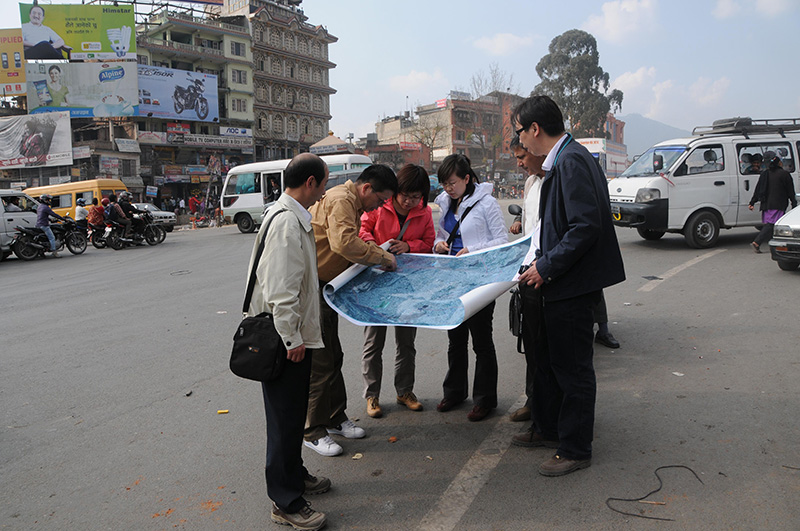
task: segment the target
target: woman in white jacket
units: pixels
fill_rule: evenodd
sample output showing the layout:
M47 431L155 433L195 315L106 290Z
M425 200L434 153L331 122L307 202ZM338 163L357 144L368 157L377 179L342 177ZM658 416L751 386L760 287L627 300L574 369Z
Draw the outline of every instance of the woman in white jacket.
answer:
M459 256L482 249L502 244L508 241L505 224L499 205L491 194L493 185L489 183L479 183L467 157L463 155L450 155L444 159L438 173L439 181L445 189L435 200L441 211L434 247L435 253ZM494 300L453 330L448 330L448 371L443 384L443 398L437 407L438 411L445 412L462 403L468 396L468 341L471 334L476 362L473 384L473 408L467 416L470 421L481 421L497 406L497 388L498 370L496 354L492 334L492 322L495 305Z

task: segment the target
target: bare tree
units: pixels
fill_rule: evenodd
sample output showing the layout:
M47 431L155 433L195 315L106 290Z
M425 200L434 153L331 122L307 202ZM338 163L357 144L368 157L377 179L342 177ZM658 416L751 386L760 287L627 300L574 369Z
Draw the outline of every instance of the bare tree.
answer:
M434 112L428 114L418 115L417 123L408 133L413 139L429 149L431 169L433 168L433 153L439 139L442 134L447 128L440 112Z
M512 93L515 94L519 92L519 84L515 83L513 73L509 73L501 69L497 62L489 64L488 74L482 70L474 73L470 80L471 94L474 99L496 92Z

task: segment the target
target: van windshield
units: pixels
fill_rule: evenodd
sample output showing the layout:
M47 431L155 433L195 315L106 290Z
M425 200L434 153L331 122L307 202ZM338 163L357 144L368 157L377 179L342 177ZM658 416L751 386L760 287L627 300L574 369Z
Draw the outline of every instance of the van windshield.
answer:
M657 175L660 173L668 171L679 157L687 150L687 146L660 146L650 148L619 176L623 178ZM663 159L663 164L653 164L659 158Z

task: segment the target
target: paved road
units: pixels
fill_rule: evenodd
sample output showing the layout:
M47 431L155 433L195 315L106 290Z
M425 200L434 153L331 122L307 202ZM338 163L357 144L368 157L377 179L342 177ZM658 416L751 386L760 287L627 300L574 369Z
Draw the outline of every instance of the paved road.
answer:
M392 405L391 370L387 367L383 400L387 414L381 420L365 417L360 371L361 329L345 322L341 326L351 414L369 431L367 439L344 442L345 455L327 459L305 450L308 468L333 480L335 488L311 501L330 516L330 529L455 529L480 530L653 528L654 523L613 512L604 505L608 497L635 498L657 487L653 470L662 465L688 465L703 480L702 484L685 469L663 470L664 488L649 498L667 505L616 502L613 506L632 513L674 519L681 529L797 529L800 521L800 451L797 409L800 369L797 309L800 273L781 272L767 255L754 255L749 248L752 229L726 231L711 251L690 250L676 234L654 243L640 240L634 231L619 230L629 280L606 292L613 332L624 345L615 352L598 346L595 357L599 386L593 467L562 478L544 478L535 469L550 451L509 447L509 437L523 427L506 419L522 398L524 362L507 330L507 295L500 299L495 315L495 336L500 364L499 405L496 416L477 424L467 422L468 405L443 415L435 411L446 366L446 335L424 329L418 334L417 393L426 407L420 414ZM231 336L239 319L246 265L254 237L229 228L173 232L162 245L114 251L90 249L83 255L25 263L13 259L0 264L2 370L0 384L3 412L0 465L4 497L0 526L9 529L271 529L263 476L265 430L259 385L235 378L227 369Z

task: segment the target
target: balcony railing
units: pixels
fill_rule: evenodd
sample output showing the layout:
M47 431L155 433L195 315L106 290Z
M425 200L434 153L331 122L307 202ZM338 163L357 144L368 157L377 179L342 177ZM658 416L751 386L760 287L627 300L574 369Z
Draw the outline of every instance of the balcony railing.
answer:
M189 23L213 28L217 28L225 31L245 35L249 35L248 28L223 22L205 18L197 17L183 13L167 12L163 11L149 17L149 22L153 24L158 24L166 22L172 19Z
M166 49L190 55L200 55L209 56L216 59L225 60L225 56L222 50L206 47L197 46L173 41L142 36L137 37L137 45L144 47L157 47L162 49Z

